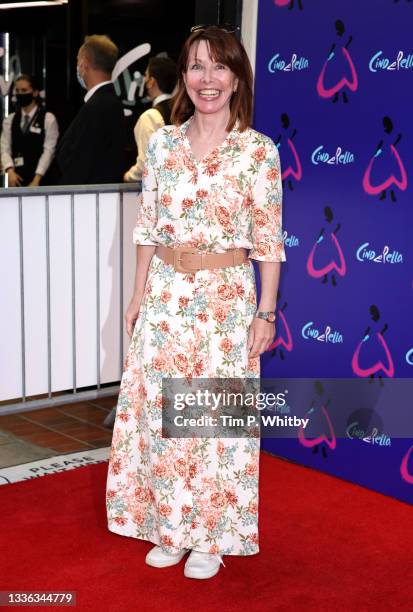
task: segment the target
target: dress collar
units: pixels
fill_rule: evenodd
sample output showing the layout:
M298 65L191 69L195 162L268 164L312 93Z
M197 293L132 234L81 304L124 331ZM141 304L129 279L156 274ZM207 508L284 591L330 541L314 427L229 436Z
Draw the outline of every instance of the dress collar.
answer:
M191 117L178 127L178 135L180 135L184 148L190 160L195 167L203 163L207 163L211 156L217 155L229 146L233 146L235 143L240 133L239 130L239 121L238 118L233 128L227 135L221 144L220 144L215 147L201 159L197 160L194 155L187 135L187 130L194 116L193 114Z

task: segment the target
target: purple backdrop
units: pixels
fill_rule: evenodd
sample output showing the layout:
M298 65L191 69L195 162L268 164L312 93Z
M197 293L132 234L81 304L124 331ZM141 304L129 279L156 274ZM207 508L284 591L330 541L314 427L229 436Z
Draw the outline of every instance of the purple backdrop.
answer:
M262 377L371 377L373 384L384 384L387 377L413 378L413 239L413 210L412 193L413 171L413 123L411 116L413 93L413 40L411 34L413 2L408 0L328 0L260 0L258 21L254 127L272 138L279 146L284 193L283 221L287 259L283 265L278 304L277 334L273 347L262 358ZM337 438L326 428L318 440L270 439L262 440L263 449L413 503L413 437L390 438L382 445L386 419L381 432L366 432L350 439ZM406 406L397 409L412 410L410 397L406 397Z

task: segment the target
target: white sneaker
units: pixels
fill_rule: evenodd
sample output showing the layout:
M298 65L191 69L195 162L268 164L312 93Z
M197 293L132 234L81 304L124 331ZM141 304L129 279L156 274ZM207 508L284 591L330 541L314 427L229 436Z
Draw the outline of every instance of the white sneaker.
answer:
M201 552L193 550L186 562L184 570L184 575L189 578L204 579L209 578L217 574L220 568L220 564L225 565L220 555Z
M188 549L182 549L178 554L172 554L165 552L160 546L156 546L150 550L146 556L145 561L148 565L159 568L172 566L180 562L181 560L188 551Z

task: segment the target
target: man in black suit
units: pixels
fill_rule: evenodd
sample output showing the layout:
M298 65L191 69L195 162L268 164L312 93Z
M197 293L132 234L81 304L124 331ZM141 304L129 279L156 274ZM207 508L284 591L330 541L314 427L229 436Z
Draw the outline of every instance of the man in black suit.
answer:
M118 48L107 36L99 35L86 36L85 41L79 50L77 58L77 74L79 82L87 91L84 105L70 125L62 139L57 152L57 158L62 174L60 181L62 185L113 183L122 182L125 165L125 127L122 103L116 94L110 77L118 57Z

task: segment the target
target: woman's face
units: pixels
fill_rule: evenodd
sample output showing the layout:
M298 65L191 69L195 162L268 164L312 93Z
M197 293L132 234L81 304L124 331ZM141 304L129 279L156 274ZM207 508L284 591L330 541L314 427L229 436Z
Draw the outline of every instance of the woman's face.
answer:
M190 49L187 71L183 76L187 92L197 111L206 114L212 114L229 109L230 100L232 95L238 84L238 80L233 72L226 66L218 62L215 62L210 58L208 44L204 39L198 43L194 43Z
M21 108L31 107L33 102L34 98L38 96L38 91L33 89L32 85L27 80L23 79L18 79L15 83L14 91L17 103Z

